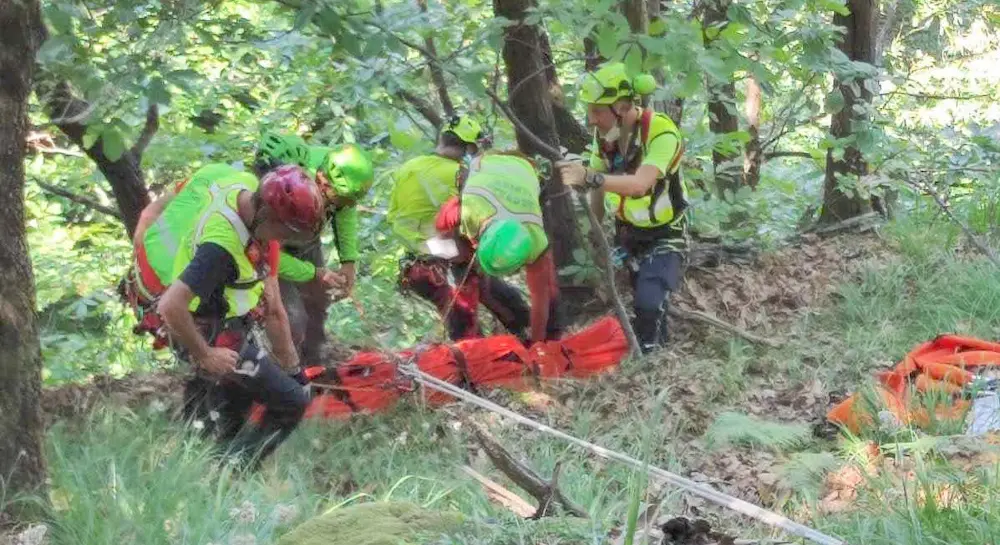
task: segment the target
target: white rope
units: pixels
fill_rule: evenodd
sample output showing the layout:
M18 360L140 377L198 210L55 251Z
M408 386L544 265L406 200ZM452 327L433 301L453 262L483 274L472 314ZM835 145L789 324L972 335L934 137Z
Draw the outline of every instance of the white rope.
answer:
M722 507L733 510L791 534L801 537L822 545L847 545L843 541L796 522L788 518L750 503L720 492L708 486L646 463L627 455L578 438L531 419L421 371L411 364L399 366L400 372L427 387L450 395L506 417L539 431L546 433L583 448L603 458L617 461L648 473Z

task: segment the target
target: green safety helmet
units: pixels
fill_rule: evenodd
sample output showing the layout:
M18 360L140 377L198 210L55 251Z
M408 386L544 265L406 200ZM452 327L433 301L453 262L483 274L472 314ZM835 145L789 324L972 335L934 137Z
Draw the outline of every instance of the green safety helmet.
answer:
M349 199L357 200L363 197L371 187L374 181L374 168L369 154L357 145L347 144L329 151L320 168L337 194Z
M265 131L262 135L255 157L255 167L261 172L267 172L279 166L287 164L296 165L304 168L308 165L309 149L304 140L296 135L282 135L275 132Z
M514 272L524 266L530 255L533 245L529 231L523 224L513 219L495 219L488 224L480 238L477 253L479 263L482 269L487 275L496 276L503 276Z
M485 134L480 124L470 116L456 116L451 117L443 132L449 132L455 135L464 143L469 144L482 145L485 139Z
M655 79L649 74L640 74L630 78L627 74L625 64L621 62L609 62L600 66L596 71L585 74L581 84L580 99L587 104L611 105L619 100L632 98L637 95L644 95L652 93L655 89L656 85Z

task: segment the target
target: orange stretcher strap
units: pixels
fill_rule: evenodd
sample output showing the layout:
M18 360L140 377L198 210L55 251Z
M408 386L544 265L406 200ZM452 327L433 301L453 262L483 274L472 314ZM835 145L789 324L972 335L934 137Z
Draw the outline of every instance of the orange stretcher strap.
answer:
M972 374L958 367L950 365L937 363L927 363L922 366L922 373L936 380L943 380L959 386L963 386L972 382L974 378Z
M940 336L932 341L940 347L951 348L959 347L968 350L982 350L996 352L1000 352L1000 343L986 341L972 337L949 334Z
M961 367L973 367L989 365L1000 365L1000 352L989 351L985 350L969 350L933 358L929 360L934 363L951 365Z

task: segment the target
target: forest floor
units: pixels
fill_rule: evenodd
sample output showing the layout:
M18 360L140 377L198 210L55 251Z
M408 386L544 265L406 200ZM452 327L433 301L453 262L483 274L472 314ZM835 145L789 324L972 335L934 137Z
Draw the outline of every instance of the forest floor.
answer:
M810 236L743 262L689 269L673 304L705 312L780 344L779 348L755 345L703 324L674 321L670 349L625 364L617 371L591 380L554 382L530 393L490 392L487 397L548 424L682 474L857 543L984 543L993 538L1000 512L996 483L997 447L986 440L937 441L914 429L892 440L907 451L894 457L875 456L873 446L887 438L845 438L824 420L828 409L919 343L951 330L992 339L1000 336L1000 289L988 264L966 250L940 251L934 233L887 227L887 231L822 238ZM45 390L43 404L50 430L54 544L70 539L93 543L135 538L147 543L238 543L239 536L252 535L255 543L270 543L293 522L351 501L398 498L461 511L478 524L474 533L456 543L611 543L620 535L632 499L640 497L647 515L660 523L679 515L707 518L719 531L739 537L781 537L694 498L487 414L456 405L436 412L408 403L385 415L355 418L345 423L313 422L303 427L258 476L242 481L213 470L167 416L177 407L183 375L170 371ZM590 513L590 521L556 518L527 523L508 513L458 470L465 464L516 492L517 488L494 468L461 424L459 412L490 429L510 451L546 476L561 462L563 490ZM121 507L98 506L103 502L121 503L120 492L107 491L107 458L132 455L139 461L115 460L112 465L122 488L131 477L135 502L160 505L148 529ZM188 473L212 472L215 484L202 486L179 481ZM207 521L192 522L193 495L203 494ZM168 474L175 485L171 490L138 492ZM240 509L273 513L243 521ZM166 444L182 452L163 452Z

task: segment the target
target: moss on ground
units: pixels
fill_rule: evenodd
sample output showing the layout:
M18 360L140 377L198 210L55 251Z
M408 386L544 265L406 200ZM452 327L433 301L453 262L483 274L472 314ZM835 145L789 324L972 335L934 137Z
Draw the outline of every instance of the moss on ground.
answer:
M335 510L307 521L279 540L278 545L404 545L426 543L428 539L457 530L462 525L464 518L460 513L432 511L407 502L380 502L355 505Z

